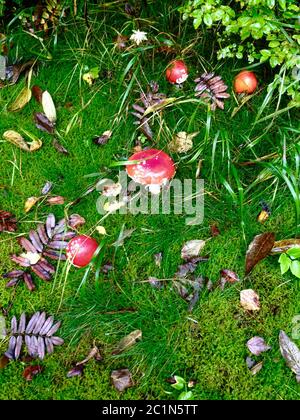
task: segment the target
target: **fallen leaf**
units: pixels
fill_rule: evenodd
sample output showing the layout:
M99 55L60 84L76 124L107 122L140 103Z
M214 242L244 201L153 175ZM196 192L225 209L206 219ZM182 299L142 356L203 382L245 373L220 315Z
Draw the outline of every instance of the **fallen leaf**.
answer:
M147 108L143 116L145 117L151 113L153 113L157 112L174 103L177 99L176 97L173 97L169 98L165 98L160 101L160 102L150 106Z
M247 251L246 256L246 263L245 270L247 276L250 272L256 265L256 264L269 255L273 247L275 240L275 234L271 232L268 232L255 236L253 240L250 244Z
M91 86L95 81L95 80L99 78L99 68L97 67L93 67L95 68L90 69L87 73L83 74L82 79Z
M36 264L40 261L42 255L36 252L32 252L28 251L28 252L19 254L21 255L19 256L26 259L30 262L31 265L35 265Z
M122 392L128 388L132 387L134 385L133 382L131 372L127 369L118 369L120 370L116 370L112 371L111 375L111 379L114 386L119 392Z
M67 155L69 154L68 150L60 143L59 143L57 139L54 139L52 143L54 147L58 152L62 154Z
M125 350L129 348L135 344L138 340L141 340L142 336L142 331L140 330L135 330L128 335L122 339L120 341L112 352L113 355L116 355L121 353Z
M48 91L44 91L42 94L42 105L44 113L50 122L55 123L57 118L56 113L56 109L52 98L49 92Z
M10 359L6 356L4 355L0 357L0 369L2 369L6 367L9 362Z
M68 225L73 229L75 229L85 224L86 222L86 221L83 217L78 214L73 214L69 217L68 221Z
M197 257L201 251L204 247L206 243L204 240L189 240L191 241L186 242L183 247L181 251L181 258L187 260L188 260L194 257Z
M163 282L155 277L152 277L152 276L148 278L148 281L150 285L154 288L159 289L163 288Z
M76 366L72 368L72 369L68 371L67 376L67 378L71 378L77 376L81 376L83 372L84 368L84 365L76 365Z
M246 364L248 369L250 370L256 365L256 361L252 359L252 358L248 356L246 359Z
M252 289L248 289L246 290L242 290L240 293L240 301L241 305L245 310L254 311L259 311L260 309L260 302L258 294L253 290Z
M105 235L107 234L106 229L102 226L98 226L97 225L96 230L100 235Z
M155 264L159 267L161 266L162 258L162 252L154 254L154 258Z
M9 131L4 132L3 137L6 141L8 141L13 144L25 151L30 151L30 149L28 145L22 136L17 132L12 130L7 130Z
M266 344L264 339L260 337L256 336L247 341L247 346L250 352L255 355L258 356L262 353L267 351L271 349L271 347Z
M29 151L32 152L33 152L41 148L43 143L42 142L41 140L36 138L37 139L35 139L31 142L29 144L30 146Z
M25 205L25 211L26 213L30 211L33 206L40 200L40 197L36 197L32 196L33 197L30 197L26 200Z
M37 128L50 134L53 134L54 132L54 123L49 120L46 115L40 112L34 114L34 118L35 124Z
M218 236L220 235L220 231L216 223L214 223L214 224L210 226L211 235L214 237Z
M21 110L30 100L32 96L32 92L31 89L26 86L21 91L13 103L9 106L8 111L11 112L15 112Z
M193 273L197 269L198 263L207 261L209 259L206 257L197 257L191 259L187 262L185 264L179 265L176 274L175 272L175 277L181 278L186 277L187 274L189 274Z
M220 271L221 278L220 279L220 286L223 291L226 283L230 283L232 284L240 281L239 277L238 276L235 272L232 271L227 269L224 269Z
M32 381L34 377L35 376L41 373L43 370L42 366L38 365L33 365L35 366L30 366L26 367L24 371L23 372L23 376L26 381Z
M284 253L290 249L291 248L300 248L300 239L296 238L291 238L293 239L289 239L277 241L275 242L271 251L272 254Z
M131 229L125 229L125 231L122 227L122 229L117 240L117 241L112 244L113 246L118 247L123 246L124 242L124 240L130 237L131 237L132 233L136 230L135 228Z
M52 205L63 205L65 201L64 197L60 196L55 196L47 198L47 204Z
M193 145L193 138L197 136L200 132L197 132L189 134L186 132L180 132L174 135L172 140L169 144L168 146L171 152L180 153L184 153L192 149Z
M43 91L39 86L35 85L34 85L31 90L32 90L32 94L36 101L40 103L42 103L42 99Z
M94 346L89 353L87 357L83 360L77 363L76 362L76 366L84 365L90 361L91 359L95 359L95 360L99 361L103 360L103 358L100 352L98 347L96 346Z
M126 36L119 34L118 35L114 41L116 48L120 50L124 50L127 46L128 40L129 38Z
M112 131L108 130L109 131L105 131L101 136L98 136L94 137L93 142L98 145L105 145L111 137L112 135Z
M284 331L280 331L279 338L280 351L288 366L296 376L297 382L300 382L300 350L296 344L292 341L290 339Z
M46 195L51 191L53 187L53 183L48 181L47 181L43 187L41 191L42 196L43 195Z
M261 370L263 366L263 362L262 361L256 364L250 369L253 376L257 374Z
M21 74L26 70L31 67L35 64L35 60L29 60L28 62L15 64L12 67L12 76L10 82L11 84L15 84L18 80Z

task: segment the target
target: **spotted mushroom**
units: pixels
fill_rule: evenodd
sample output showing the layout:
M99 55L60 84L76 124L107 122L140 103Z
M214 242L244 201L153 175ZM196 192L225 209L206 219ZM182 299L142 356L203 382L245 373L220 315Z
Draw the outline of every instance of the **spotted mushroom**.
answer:
M180 85L186 81L188 77L188 69L185 63L181 60L173 60L169 65L166 71L166 77L168 81L172 84L175 84Z
M126 170L129 177L139 184L141 184L147 187L151 193L156 194L160 192L162 186L166 184L174 176L176 171L174 162L170 156L161 150L153 149L147 149L134 154L128 159L134 163L126 165Z

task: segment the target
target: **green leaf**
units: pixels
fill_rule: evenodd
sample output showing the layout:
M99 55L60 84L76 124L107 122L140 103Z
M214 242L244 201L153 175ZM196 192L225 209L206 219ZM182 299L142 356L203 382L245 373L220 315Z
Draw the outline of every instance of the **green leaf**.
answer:
M171 385L174 389L178 390L182 390L186 383L186 382L183 377L178 376L174 376L174 378L176 381L177 382Z
M281 254L279 260L281 270L281 274L284 274L289 270L291 262L291 259L284 253L285 254Z
M213 22L211 14L205 14L203 20L205 24L206 25L210 27L211 25L212 27Z
M294 248L290 248L287 252L287 254L291 257L296 258L300 258L300 248L298 247L292 247Z
M292 260L290 267L292 274L296 276L298 278L300 278L300 262L298 260L294 260L293 262Z
M193 395L192 391L186 391L182 392L178 397L178 400L191 400L193 399Z
M286 10L286 0L279 0L279 5L281 9Z

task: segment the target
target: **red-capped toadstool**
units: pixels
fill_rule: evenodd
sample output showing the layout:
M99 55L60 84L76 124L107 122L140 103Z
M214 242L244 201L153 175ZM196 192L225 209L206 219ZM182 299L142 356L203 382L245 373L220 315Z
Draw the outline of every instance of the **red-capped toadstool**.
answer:
M84 267L88 265L91 261L98 247L98 244L96 240L88 236L84 235L80 235L73 238L68 244L66 249L66 253L67 257L75 267Z
M128 176L138 183L147 186L151 193L158 194L162 185L166 184L175 174L175 165L171 157L163 151L155 149L148 149L136 153L129 158L130 161L138 161L136 164L127 164L126 169Z
M173 60L169 65L166 71L166 77L169 82L173 84L181 84L185 82L187 80L188 76L188 69L184 61L180 60Z

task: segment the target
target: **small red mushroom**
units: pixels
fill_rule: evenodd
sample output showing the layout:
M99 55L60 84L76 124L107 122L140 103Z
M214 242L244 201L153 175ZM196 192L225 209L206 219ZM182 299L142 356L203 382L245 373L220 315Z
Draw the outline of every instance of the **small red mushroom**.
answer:
M243 94L241 93L251 94L255 91L258 85L258 82L256 77L254 73L250 71L244 70L237 75L234 80L234 89L237 94Z
M98 247L98 244L96 240L88 236L84 235L80 235L73 238L68 244L66 249L66 253L67 257L75 267L84 267L88 265L91 261Z
M173 60L169 65L166 71L166 77L169 82L173 84L181 84L185 82L187 80L188 76L188 69L184 61L180 60Z
M160 187L168 182L175 175L175 164L171 157L163 151L155 149L147 149L133 154L129 159L129 161L138 161L138 163L126 165L126 169L128 176L138 183L147 186L152 193L160 193Z

